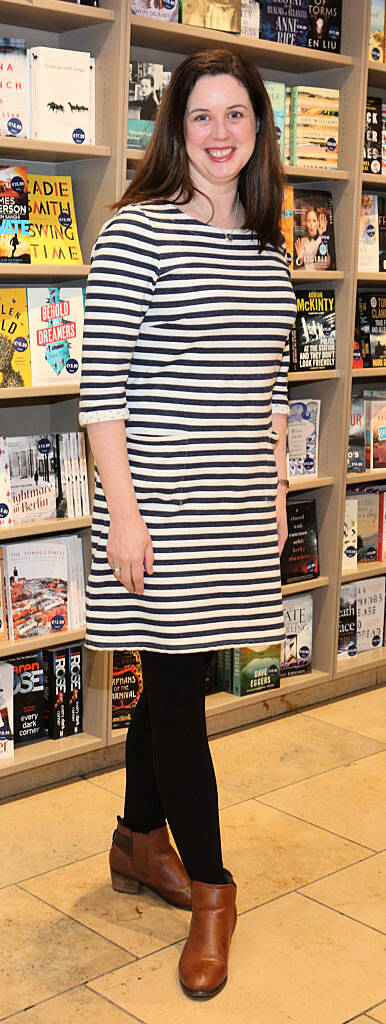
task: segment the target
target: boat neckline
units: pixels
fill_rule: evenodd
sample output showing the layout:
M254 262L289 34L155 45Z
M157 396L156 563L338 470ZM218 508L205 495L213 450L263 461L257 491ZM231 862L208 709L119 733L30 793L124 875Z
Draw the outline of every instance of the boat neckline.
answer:
M243 228L239 227L232 229L225 229L218 226L205 223L191 216L191 214L185 211L182 206L168 201L168 205L170 206L181 215L193 223L222 235L226 238L226 234L251 234L250 228Z

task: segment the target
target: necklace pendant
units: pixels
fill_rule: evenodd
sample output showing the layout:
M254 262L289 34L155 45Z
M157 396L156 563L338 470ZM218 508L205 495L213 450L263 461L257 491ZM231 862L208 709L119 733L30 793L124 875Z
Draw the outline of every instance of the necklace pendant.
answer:
M226 233L226 238L228 241L232 241L233 239L233 235L229 232Z

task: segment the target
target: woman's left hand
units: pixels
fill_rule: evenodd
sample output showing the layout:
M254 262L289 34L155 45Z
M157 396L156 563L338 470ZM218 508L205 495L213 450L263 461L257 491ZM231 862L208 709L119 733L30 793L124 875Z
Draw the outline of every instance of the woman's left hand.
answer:
M277 528L278 532L279 554L281 555L288 536L287 514L286 503L286 491L284 487L280 486L279 485L277 493L276 504Z

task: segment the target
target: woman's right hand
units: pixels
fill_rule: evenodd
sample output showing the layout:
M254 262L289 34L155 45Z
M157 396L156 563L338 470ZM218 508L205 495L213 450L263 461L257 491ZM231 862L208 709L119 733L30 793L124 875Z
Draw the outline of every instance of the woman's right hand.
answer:
M149 531L141 515L138 513L125 519L111 517L107 548L107 556L110 566L120 567L120 571L113 573L116 577L130 593L142 595L144 591L144 570L151 576L153 569L154 555L152 541Z

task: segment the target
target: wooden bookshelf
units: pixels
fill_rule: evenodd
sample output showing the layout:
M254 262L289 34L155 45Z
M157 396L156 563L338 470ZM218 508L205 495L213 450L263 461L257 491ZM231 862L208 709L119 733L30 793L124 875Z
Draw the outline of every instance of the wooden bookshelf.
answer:
M341 375L340 370L336 369L325 369L321 370L290 371L289 376L289 384L308 383L314 381L316 382L328 380L338 380Z
M361 368L352 370L352 377L355 378L365 379L368 378L377 378L379 379L386 376L386 367L382 367L376 368L372 367L370 368Z
M78 145L74 143L63 143L46 140L24 139L20 138L0 137L0 158L12 157L20 161L24 160L47 161L58 162L100 158L108 158L111 154L111 147L107 146L87 145Z
M359 564L357 569L350 571L343 571L342 576L342 582L352 582L363 579L374 577L380 575L386 574L386 562L381 562L375 561L368 563L363 563Z
M328 576L320 576L316 578L288 584L284 584L282 587L283 596L287 596L319 589L323 587L327 587L330 581Z
M302 477L300 476L291 478L289 482L289 487L290 491L300 492L301 491L312 490L327 487L331 487L334 483L334 477L330 476L317 476L313 477L311 475Z
M22 540L26 537L39 536L49 534L85 529L91 526L91 515L69 518L69 517L54 519L29 521L9 527L4 527L0 533L0 542L4 543L10 540L18 539Z
M381 469L368 469L364 472L347 472L346 479L347 485L354 483L366 484L372 481L381 480L386 478L386 467Z
M83 640L85 635L85 628L80 628L71 630L62 630L53 632L48 635L35 636L27 639L13 641L9 641L0 644L0 656L3 658L11 657L26 651L34 651L49 647L65 645Z
M2 281L5 287L7 282L12 281L20 283L34 283L41 280L72 279L86 278L89 272L90 264L57 265L45 264L0 264L0 285Z
M376 192L377 191L386 189L386 175L376 175L369 173L362 172L362 182L363 186L371 187L371 190Z
M55 32L64 32L73 29L81 29L114 21L114 11L103 8L84 7L62 0L0 0L0 21L10 24Z
M0 389L0 403L11 402L27 402L35 399L39 399L49 397L53 400L57 400L68 396L79 395L79 382L70 382L59 383L54 386L50 385L45 385L25 387L9 387Z

